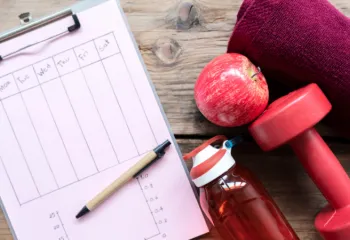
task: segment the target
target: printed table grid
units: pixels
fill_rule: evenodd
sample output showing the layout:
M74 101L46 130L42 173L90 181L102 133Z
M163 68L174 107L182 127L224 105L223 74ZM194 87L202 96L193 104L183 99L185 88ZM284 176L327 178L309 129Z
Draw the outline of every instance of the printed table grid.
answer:
M18 201L22 205L83 180L146 153L157 145L157 141L126 63L113 33L109 33L102 36L81 44L11 73L0 78L0 129L4 134L0 136L0 160Z

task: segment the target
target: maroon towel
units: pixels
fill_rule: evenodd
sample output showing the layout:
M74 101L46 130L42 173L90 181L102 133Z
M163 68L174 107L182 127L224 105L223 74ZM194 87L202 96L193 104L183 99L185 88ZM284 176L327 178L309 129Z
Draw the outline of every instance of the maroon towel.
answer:
M346 17L326 0L244 0L237 17L237 23L229 43L228 52L238 52L244 54L260 67L267 79L277 80L294 88L313 82L318 84L326 94L333 106L332 113L327 117L333 127L340 127L342 132L347 131L350 137L350 19Z

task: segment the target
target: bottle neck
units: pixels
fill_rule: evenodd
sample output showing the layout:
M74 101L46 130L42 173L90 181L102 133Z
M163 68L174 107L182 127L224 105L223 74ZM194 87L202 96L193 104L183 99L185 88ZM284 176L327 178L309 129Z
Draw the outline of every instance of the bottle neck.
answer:
M211 187L219 182L221 182L223 180L227 179L228 175L234 174L237 175L237 167L238 169L237 163L233 163L235 164L231 167L225 172L220 175L216 178L211 181L203 186L203 188L210 187Z

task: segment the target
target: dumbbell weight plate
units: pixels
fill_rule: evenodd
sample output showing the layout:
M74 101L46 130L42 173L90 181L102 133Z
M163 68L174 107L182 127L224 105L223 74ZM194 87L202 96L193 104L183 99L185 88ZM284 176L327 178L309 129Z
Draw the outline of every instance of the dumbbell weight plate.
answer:
M350 205L340 209L334 209L330 206L328 206L320 212L317 216L315 220L315 225L316 229L320 232L324 239L331 240L345 240L350 239Z
M327 98L319 87L315 84L310 84L305 87L297 90L289 94L274 101L258 119L250 125L249 130L252 136L263 150L268 151L278 147L286 143L290 140L306 130L312 127L316 124L328 114L332 107Z

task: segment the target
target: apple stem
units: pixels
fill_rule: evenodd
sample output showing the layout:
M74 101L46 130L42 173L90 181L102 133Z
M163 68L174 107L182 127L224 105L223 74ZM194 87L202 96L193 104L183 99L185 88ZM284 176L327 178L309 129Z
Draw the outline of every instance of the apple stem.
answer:
M262 68L258 67L257 66L258 72L254 73L251 77L252 78L261 73L261 69Z

